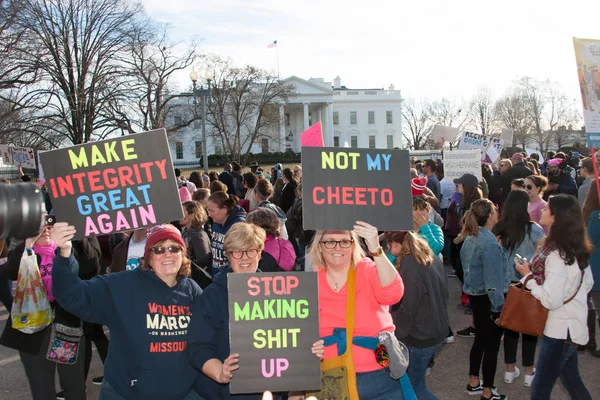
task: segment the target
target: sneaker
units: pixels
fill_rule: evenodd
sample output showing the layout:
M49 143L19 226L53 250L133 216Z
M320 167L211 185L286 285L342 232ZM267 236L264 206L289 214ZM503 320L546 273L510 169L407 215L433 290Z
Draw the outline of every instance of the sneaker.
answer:
M431 373L432 369L431 367L427 367L425 371L425 376L427 376Z
M101 377L96 377L92 379L92 383L95 385L101 385L103 380L103 376L99 376Z
M483 393L483 389L482 382L481 380L478 385L479 386L474 387L469 384L467 384L467 393L470 395L478 395Z
M513 383L513 382L516 378L520 376L520 371L516 366L514 372L510 372L506 371L504 375L504 381L509 384Z
M481 396L480 400L506 400L509 398L505 395L496 393L492 393L492 397L488 398Z
M473 338L475 337L475 328L471 326L468 326L468 327L462 330L460 330L456 332L458 336L462 337Z
M467 308L468 306L468 304L467 304L460 302L462 303L457 304L457 308L460 310L463 310Z
M535 367L532 375L525 374L524 379L524 385L527 387L531 387L533 380L535 376Z
M464 309L464 313L467 315L472 315L473 313L472 308L469 306L468 306Z
M61 391L56 394L56 396L57 400L65 400L65 395L64 391Z
M444 344L449 344L454 343L455 339L455 338L452 334L451 336L447 336L443 341Z

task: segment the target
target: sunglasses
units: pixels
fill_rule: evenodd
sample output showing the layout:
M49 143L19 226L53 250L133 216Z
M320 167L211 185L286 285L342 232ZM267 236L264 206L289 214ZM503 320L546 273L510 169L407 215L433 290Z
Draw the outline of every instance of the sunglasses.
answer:
M171 254L175 254L179 253L183 251L182 247L178 245L175 245L166 247L161 246L148 248L154 254L160 255L165 253L165 251L167 251Z
M528 190L533 190L535 187L532 185L527 185L524 187Z
M258 250L256 249L248 249L246 250L242 250L230 251L229 254L235 259L240 259L242 258L244 254L249 258L255 258L258 254Z
M351 247L354 240L350 239L343 239L345 240L335 241L331 240L327 241L323 241L319 242L326 248L329 249L333 249L338 245L342 248L346 249Z

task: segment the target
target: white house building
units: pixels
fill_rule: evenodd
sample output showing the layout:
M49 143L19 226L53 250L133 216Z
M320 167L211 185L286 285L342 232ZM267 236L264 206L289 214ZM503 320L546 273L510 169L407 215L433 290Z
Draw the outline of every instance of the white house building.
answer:
M254 143L251 153L293 151L300 152L300 134L318 121L322 123L325 146L332 146L360 148L402 148L401 92L392 85L387 89L349 89L341 85L341 80L338 76L333 83L325 81L321 78L313 78L306 80L293 75L282 82L295 86L296 96L279 105L280 123L278 132L272 132L269 136L273 139L265 138L259 143ZM175 163L183 161L187 162L200 160L202 153L202 135L199 122L170 136L169 141L172 157ZM209 134L207 142L209 154L222 154L222 148L219 143L214 143ZM182 118L179 114L168 118Z

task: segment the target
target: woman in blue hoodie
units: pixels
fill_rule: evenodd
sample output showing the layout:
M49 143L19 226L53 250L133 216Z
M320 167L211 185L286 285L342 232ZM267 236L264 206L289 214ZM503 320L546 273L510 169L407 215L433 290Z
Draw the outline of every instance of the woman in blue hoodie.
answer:
M248 223L239 223L232 227L226 235L224 243L230 267L214 277L213 282L203 293L199 301L192 309L194 316L189 328L190 334L188 352L189 360L192 366L203 373L198 380L195 388L202 398L207 400L218 399L225 400L230 399L261 400L262 394L231 395L229 389L229 382L233 378L238 367L239 354L230 354L229 333L228 287L227 282L228 273L256 273L266 237L265 231L258 226ZM324 350L323 341L320 340L313 345L312 351L317 357L322 358Z
M111 332L104 378L100 392L100 400L189 400L198 399L198 395L192 390L198 374L187 362L186 353L188 334L193 305L197 302L202 290L193 280L187 278L190 274L190 262L186 257L186 246L178 230L171 225L159 225L148 230L142 266L134 270L100 276L84 282L78 276L79 264L73 256L71 242L76 229L66 223L55 223L51 236L60 250L54 261L52 272L54 296L60 305L70 312L87 321L108 326Z
M234 195L228 194L224 192L215 192L208 198L207 211L213 222L212 227L211 247L212 257L212 275L215 276L222 268L226 269L230 266L224 251L224 238L229 229L236 223L245 221L246 217L246 213L244 209L237 205L239 199Z

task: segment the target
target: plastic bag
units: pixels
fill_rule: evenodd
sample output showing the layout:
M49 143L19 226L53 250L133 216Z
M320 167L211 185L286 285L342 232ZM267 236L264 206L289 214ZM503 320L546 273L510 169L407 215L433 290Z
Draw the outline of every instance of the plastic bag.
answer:
M41 331L53 322L53 311L42 283L41 275L37 263L37 258L35 254L28 255L27 249L22 256L19 268L16 293L11 312L12 324L13 328L25 333L30 334Z

